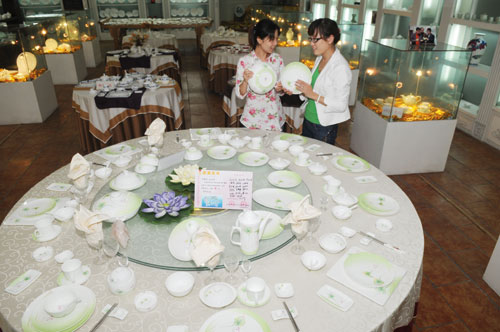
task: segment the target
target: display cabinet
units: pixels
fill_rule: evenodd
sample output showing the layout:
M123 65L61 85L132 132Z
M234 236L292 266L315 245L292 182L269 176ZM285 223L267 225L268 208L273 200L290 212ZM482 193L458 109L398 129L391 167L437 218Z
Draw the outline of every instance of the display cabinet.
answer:
M367 50L363 52L361 65L358 98L355 109L351 141L351 148L358 154L389 174L443 171L456 123L456 116L464 85L471 54L470 50L440 43L432 47L413 49L404 39L384 39L377 42L367 41Z
M170 17L210 17L210 4L209 0L170 0L168 1Z
M270 13L272 21L275 21L280 28L280 33L277 47L276 48L276 52L280 54L283 58L285 65L292 62L300 61L300 46L302 42L307 40L308 36L307 30L309 25L312 21L312 13L308 12L300 12L293 8L294 9L286 10L281 9L279 10L273 9Z
M99 40L97 36L97 29L95 21L91 19L85 11L74 13L67 16L72 20L78 22L78 28L80 32L80 36L82 44L82 47L86 65L86 67L96 67L102 60L102 58Z
M62 0L19 0L19 5L24 15L28 20L34 16L38 14L46 14L61 13L63 8L62 7Z
M57 102L53 85L42 50L43 42L36 26L18 28L0 28L0 72L0 125L9 124L42 122L57 108Z
M107 18L135 18L140 17L139 7L138 0L96 0L96 6L98 15L100 19Z

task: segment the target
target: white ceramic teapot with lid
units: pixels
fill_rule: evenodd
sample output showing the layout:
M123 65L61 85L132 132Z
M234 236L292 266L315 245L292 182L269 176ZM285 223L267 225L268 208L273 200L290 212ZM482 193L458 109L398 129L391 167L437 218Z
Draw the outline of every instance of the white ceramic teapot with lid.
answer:
M401 95L402 98L404 103L409 106L413 106L420 102L421 100L421 96L416 96L410 93L409 95Z
M246 255L252 255L258 252L259 242L262 237L266 225L269 218L270 214L263 218L255 212L251 210L245 210L237 217L236 226L233 226L231 231L230 238L232 243L241 247L241 251ZM233 235L236 230L240 233L240 241L238 242L233 240Z

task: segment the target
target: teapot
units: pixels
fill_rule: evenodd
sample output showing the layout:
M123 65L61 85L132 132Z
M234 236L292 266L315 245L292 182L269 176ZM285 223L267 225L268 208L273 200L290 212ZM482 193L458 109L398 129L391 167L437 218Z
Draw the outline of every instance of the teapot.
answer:
M122 266L117 268L112 271L110 275L108 275L107 280L108 285L110 290L113 294L120 295L130 292L135 286L136 280L134 272L131 268Z
M252 255L257 253L259 246L259 242L262 237L266 225L270 215L270 212L263 218L258 214L250 210L245 210L238 216L235 227L233 225L230 236L231 243L240 246L242 253L246 255ZM240 241L238 242L233 240L233 235L236 231L240 233Z
M409 95L401 95L402 98L404 103L409 106L413 106L420 102L421 100L421 96L416 96L410 93Z

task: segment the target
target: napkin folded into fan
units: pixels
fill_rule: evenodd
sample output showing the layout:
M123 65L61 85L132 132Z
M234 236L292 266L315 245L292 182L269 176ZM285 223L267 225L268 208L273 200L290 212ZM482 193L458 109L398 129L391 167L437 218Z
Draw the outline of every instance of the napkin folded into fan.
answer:
M163 141L163 135L165 131L166 127L166 125L164 121L159 118L156 118L150 125L147 129L145 133L146 136L148 136L148 141L149 145L162 145Z
M219 259L218 255L224 251L225 247L221 243L217 236L214 232L212 228L207 226L200 226L197 230L192 237L192 245L190 248L190 253L191 257L197 266L203 266L210 265L210 263L215 263Z
M306 195L302 200L290 203L288 207L290 208L291 212L282 219L281 224L285 225L290 224L294 232L298 234L303 234L307 232L308 228L308 220L321 216L321 211L310 204L309 201L310 195Z
M72 158L70 165L70 169L68 174L68 178L72 180L77 188L81 189L86 187L88 182L87 176L90 172L90 164L84 157L77 153Z
M85 233L86 239L90 246L95 247L99 247L99 242L103 240L103 236L102 223L103 220L109 219L108 215L96 213L89 210L82 205L80 205L79 211L76 211L74 218L74 222L75 228Z

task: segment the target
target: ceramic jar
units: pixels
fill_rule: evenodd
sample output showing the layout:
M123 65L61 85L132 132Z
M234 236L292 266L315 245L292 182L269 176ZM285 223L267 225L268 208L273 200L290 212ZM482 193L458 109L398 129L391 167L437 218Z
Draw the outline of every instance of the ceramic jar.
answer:
M486 51L487 44L483 37L486 35L482 33L475 33L475 36L469 41L467 45L467 49L472 50L471 60L470 61L470 65L478 65L480 62L481 58L484 54Z

